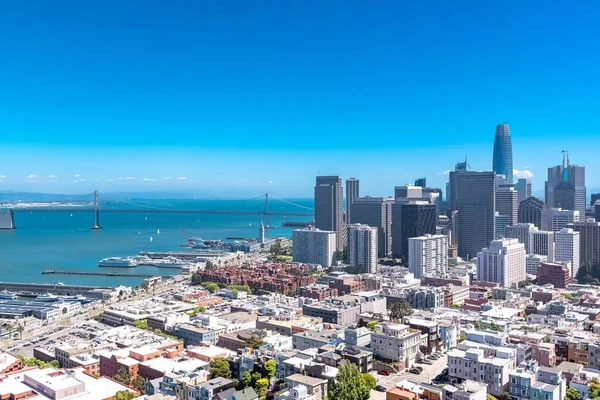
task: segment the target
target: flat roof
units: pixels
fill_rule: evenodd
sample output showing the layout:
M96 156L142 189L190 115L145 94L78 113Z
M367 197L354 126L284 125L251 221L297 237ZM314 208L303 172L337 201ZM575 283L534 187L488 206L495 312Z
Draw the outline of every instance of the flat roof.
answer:
M315 386L327 381L326 379L316 378L299 374L294 374L292 375L287 377L284 379L288 380L301 383L306 385Z

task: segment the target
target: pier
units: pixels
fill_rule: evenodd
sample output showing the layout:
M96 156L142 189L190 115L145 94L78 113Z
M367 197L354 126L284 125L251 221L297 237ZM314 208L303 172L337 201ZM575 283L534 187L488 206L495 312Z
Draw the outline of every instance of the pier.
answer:
M56 284L8 282L0 282L0 291L5 290L22 294L27 294L33 297L43 293L50 293L58 295L82 295L89 298L98 299L106 299L110 298L110 294L114 289L113 287L103 286L66 285Z
M168 257L174 257L181 260L188 261L194 261L199 258L216 257L223 256L230 253L219 251L212 252L208 251L188 252L169 251L165 252L142 251L137 254L140 256L145 256L150 258L154 260L161 259Z
M42 274L68 275L79 275L96 276L119 277L130 277L153 278L158 276L165 278L171 278L173 275L158 275L154 274L134 273L108 272L102 272L80 271L68 271L52 270L42 270Z

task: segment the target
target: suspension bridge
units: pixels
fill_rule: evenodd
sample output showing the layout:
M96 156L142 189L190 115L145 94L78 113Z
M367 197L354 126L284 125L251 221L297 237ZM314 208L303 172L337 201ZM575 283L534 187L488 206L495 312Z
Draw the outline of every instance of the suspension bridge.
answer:
M100 201L99 191L81 196L71 200L61 202L35 203L22 203L18 206L8 207L0 211L0 229L14 229L15 213L89 213L94 215L94 224L91 229L101 229L100 220L100 213L132 213L189 214L256 215L264 216L265 226L269 228L269 216L294 216L307 217L314 216L314 208L294 203L284 199L278 198L266 193L251 199L243 200L247 203L258 200L264 199L264 206L260 208L230 209L208 208L159 207L147 204L136 203L126 200L114 200ZM269 210L269 200L276 200L296 208L285 210Z

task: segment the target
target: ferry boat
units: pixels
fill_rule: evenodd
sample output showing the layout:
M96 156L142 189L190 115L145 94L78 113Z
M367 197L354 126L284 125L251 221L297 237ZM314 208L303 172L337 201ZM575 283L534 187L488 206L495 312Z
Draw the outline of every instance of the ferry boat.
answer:
M0 299L14 300L17 299L17 295L14 293L10 292L6 290L4 290L0 292Z
M35 299L35 301L42 302L57 302L59 299L59 297L50 293L39 294Z
M139 265L144 265L149 266L153 265L153 259L145 255L136 255L138 256L128 257L138 264Z
M140 264L130 257L110 257L101 260L98 264L99 267L113 267L128 268L135 267Z
M153 264L154 265L161 268L180 268L186 265L188 265L188 263L184 261L171 256L169 256L162 259L154 261Z
M81 295L75 295L73 296L65 296L59 297L59 300L67 302L73 302L88 303L92 300L90 300L86 297Z

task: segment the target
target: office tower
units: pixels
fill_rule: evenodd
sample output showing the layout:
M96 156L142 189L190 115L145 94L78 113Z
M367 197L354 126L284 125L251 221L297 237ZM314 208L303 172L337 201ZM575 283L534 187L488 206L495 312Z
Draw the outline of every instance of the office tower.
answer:
M346 218L345 220L346 224L351 223L351 214L352 204L355 199L360 197L359 184L359 180L355 178L350 178L346 180Z
M555 253L554 262L571 262L572 276L576 276L580 266L580 232L574 230L570 228L563 228L554 234L555 242Z
M414 273L415 278L421 278L424 276L440 276L446 274L448 267L448 237L444 235L425 235L408 239L408 259L409 271Z
M554 288L560 289L564 289L573 282L573 277L570 265L570 262L557 262L553 263L545 262L541 262L536 273L537 279L537 285L544 286L542 285L550 284L554 286Z
M315 228L325 231L332 231L336 232L336 250L342 251L345 245L346 233L343 208L343 196L342 179L338 176L318 176L316 179L315 194Z
M422 199L429 202L431 204L436 204L436 214L438 217L440 216L442 199L443 193L441 189L435 188L423 187L422 194Z
M585 167L581 167L576 165L570 165L569 157L567 152L563 150L563 164L548 168L548 177L545 186L546 203L548 208L560 208L580 211L580 215L584 215L586 206Z
M312 228L293 231L293 241L292 254L294 262L313 264L319 264L325 267L329 267L333 265L336 248L336 232L332 231L324 231Z
M458 254L461 258L469 259L473 257L494 239L495 229L495 201L496 189L494 172L476 172L468 171L457 174L457 204L458 218L457 230Z
M468 168L468 164L465 158L465 162L460 162L455 165L455 170L450 172L447 193L447 199L449 203L449 218L452 212L457 210L458 192L458 176L460 173L467 172Z
M580 264L600 265L600 222L593 221L589 220L590 221L581 221L573 223L569 227L580 233Z
M348 227L348 261L349 265L354 266L361 267L361 271L367 273L376 273L377 269L377 228L371 227L367 225L355 224L350 224Z
M568 225L574 222L580 221L580 216L579 211L568 210L564 210L560 208L550 208L547 215L548 223L548 230L555 232L557 232Z
M492 169L496 174L505 175L509 184L513 184L513 169L512 148L510 130L508 124L498 124L496 128L493 153L493 162Z
M534 225L530 223L519 223L505 227L505 232L504 236L507 238L515 238L519 240L519 242L524 244L526 251L530 252L529 251L530 247L530 236L532 232L538 231L538 228Z
M554 247L554 233L549 231L533 231L530 235L530 247L528 250L528 254L534 254L547 256L547 261L552 262L554 261L554 256L555 252Z
M591 199L590 206L594 206L597 200L600 200L600 193L595 193L591 194Z
M532 196L532 187L531 182L529 179L523 178L519 178L515 187L516 191L517 189L518 195L518 199L519 203Z
M354 224L358 223L368 225L378 229L378 257L386 257L391 254L392 240L392 209L393 199L378 198L370 197L364 197L362 198L355 198L352 207L352 212L350 218L349 223Z
M415 180L414 186L427 187L426 182L426 178L419 178Z
M496 282L507 288L516 288L519 282L526 279L526 253L524 245L516 239L508 239L492 240L490 245L477 253L477 279L481 281Z
M505 226L516 225L518 218L518 194L512 185L497 185L496 194L496 238L501 238L504 234Z
M537 275L539 265L543 262L547 262L548 261L548 257L544 255L532 254L528 254L526 257L526 273L529 275Z
M408 240L409 238L422 236L426 234L436 234L437 219L435 206L424 201L412 201L408 203L394 203L392 206L392 254L396 257L401 257L404 261L408 261Z
M518 219L517 217L519 223L532 223L539 229L547 229L547 217L546 206L542 200L536 197L529 197L520 203L518 210Z
M396 186L394 189L394 196L396 201L399 201L400 199L404 199L421 200L423 197L423 187L418 186L406 185Z

